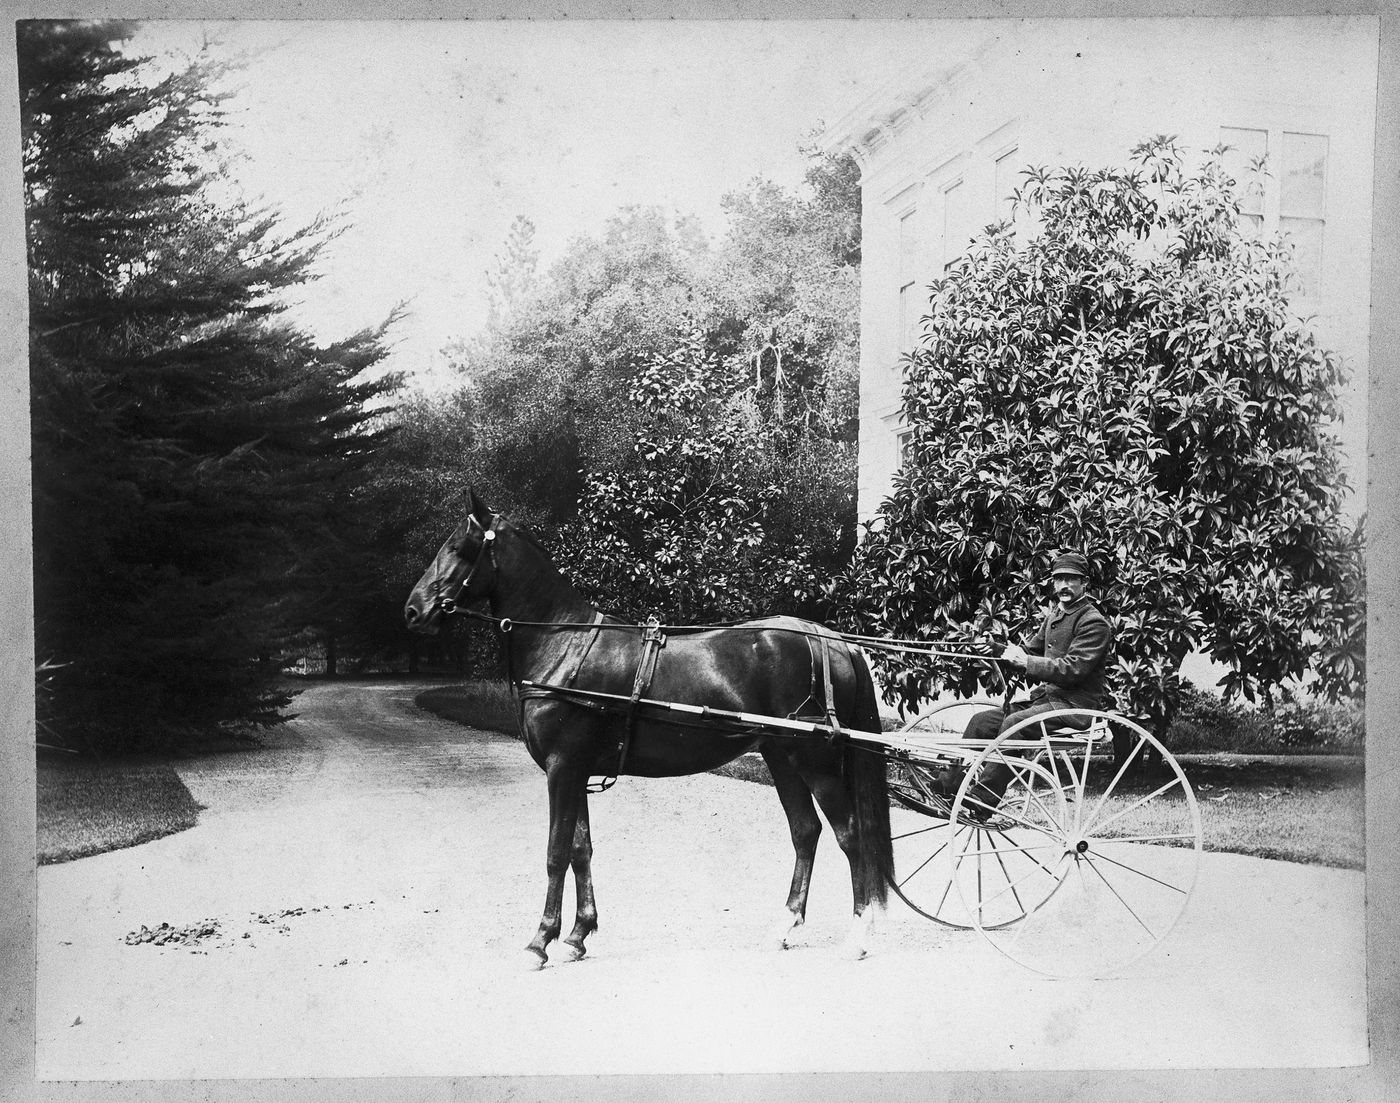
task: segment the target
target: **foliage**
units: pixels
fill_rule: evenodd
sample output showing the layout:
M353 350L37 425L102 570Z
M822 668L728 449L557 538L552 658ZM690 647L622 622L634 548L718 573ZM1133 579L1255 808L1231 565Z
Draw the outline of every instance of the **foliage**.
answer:
M1354 703L1331 703L1296 697L1284 701L1275 708L1270 718L1270 729L1273 739L1282 747L1295 750L1346 750L1359 753L1364 748L1365 732L1364 711Z
M1030 169L1017 196L1018 221L989 228L932 288L922 339L905 364L904 412L913 435L894 486L841 588L860 627L869 633L989 645L1028 629L1055 552L1082 550L1097 567L1098 600L1115 621L1119 706L1160 722L1173 711L1176 671L1185 654L1199 649L1229 667L1224 690L1252 698L1313 669L1327 695L1356 693L1362 678L1360 534L1349 531L1340 514L1344 483L1335 435L1341 367L1289 308L1289 246L1247 232L1217 155L1191 171L1170 139L1156 139L1135 149L1132 169ZM903 659L886 663L895 691L910 705L951 685L966 694L982 671Z
M617 396L624 394L637 363L662 350L685 323L697 266L708 246L693 219L669 219L653 208L626 208L609 221L600 239L576 239L529 295L517 299L478 337L451 345L448 356L463 378L460 391L441 404L443 417L430 423L462 447L453 459L457 478L475 484L493 502L544 535L573 514L582 486L581 468L587 462L606 467L630 457L631 426Z
M322 347L279 316L278 293L306 279L327 225L283 232L274 213L215 197L222 71L201 60L163 77L121 50L126 24L26 21L18 25L30 294L30 372L33 430L36 635L40 652L54 663L55 724L66 739L97 748L169 742L218 731L242 731L279 722L289 697L276 683L272 656L297 630L335 618L347 581L369 552L356 543L361 526L357 488L382 439L368 409L393 383L367 374L384 353L380 328Z
M809 596L813 588L811 554L805 546L773 542L768 531L768 512L784 493L763 453L765 430L732 373L705 346L702 334L692 332L673 352L650 359L630 388L629 400L642 414L634 449L641 463L622 471L593 472L588 476L578 521L564 529L558 539L560 566L603 607L640 621L652 613L669 623L710 623L793 608Z
M539 253L534 246L535 225L523 216L517 216L512 223L502 252L496 259L496 266L487 276L490 322L498 325L521 302L529 295L536 285Z
M859 175L850 159L813 157L804 195L757 180L726 198L728 232L711 244L694 220L636 206L616 213L599 235L578 238L544 274L537 273L529 222L517 219L492 275L493 285L525 288L500 304L485 332L448 349L462 381L455 393L405 404L399 433L417 467L402 463L404 498L438 519L435 537L440 541L444 514L466 480L550 544L578 547L578 563L602 558L588 521L596 511L615 514L603 501L603 488L615 483L627 493L663 493L648 471L649 453L638 443L657 434L659 411L626 398L656 364L681 354L687 332L698 332L722 401L690 410L700 420L690 431L672 416L662 437L676 443L689 431L698 445L722 406L730 429L743 435L743 460L723 459L748 482L735 490L745 503L736 516L761 516L765 542L773 549L804 548L815 576L829 575L847 561L855 540L854 457L858 400ZM596 576L593 582L628 608L643 601ZM695 546L722 556L724 544L708 540ZM748 609L768 591L757 591L741 602ZM784 608L798 600L784 588ZM688 598L682 604L699 609L705 602Z
M1288 694L1269 711L1240 702L1224 700L1218 693L1183 684L1178 708L1171 726L1169 740L1174 749L1185 752L1212 751L1269 754L1292 752L1360 752L1364 746L1364 711L1356 704L1329 703L1310 697Z

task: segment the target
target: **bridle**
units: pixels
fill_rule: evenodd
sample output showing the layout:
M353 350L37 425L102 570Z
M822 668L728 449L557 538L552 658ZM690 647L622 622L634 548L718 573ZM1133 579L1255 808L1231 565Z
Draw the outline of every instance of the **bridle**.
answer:
M465 571L459 581L454 577L456 570L443 582L434 582L434 590L446 589L455 585L455 594L435 593L433 606L445 615L451 615L459 611L459 607L482 565L489 560L492 573L492 586L494 586L496 571L494 552L499 515L495 515L483 535L482 543L470 568ZM490 587L483 593L490 593ZM458 556L459 564L462 557Z

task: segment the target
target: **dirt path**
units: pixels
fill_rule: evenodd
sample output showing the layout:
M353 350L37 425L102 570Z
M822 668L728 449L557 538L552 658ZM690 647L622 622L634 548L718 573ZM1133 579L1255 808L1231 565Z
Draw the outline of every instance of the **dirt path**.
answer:
M819 855L809 921L810 945L780 953L763 944L791 874L786 824L770 788L707 775L664 781L627 780L592 802L601 926L585 962L528 973L520 965L543 898L543 780L518 742L444 722L413 707L413 684L319 684L298 699L299 715L271 753L201 759L180 772L206 809L197 828L147 845L39 870L38 1072L45 1079L1066 1068L1285 1067L1352 1064L1366 1059L1361 873L1209 854L1191 912L1166 947L1122 981L1047 981L1008 963L970 934L933 926L895 903L876 929L871 958L851 963L837 956L850 908L846 869L828 835Z

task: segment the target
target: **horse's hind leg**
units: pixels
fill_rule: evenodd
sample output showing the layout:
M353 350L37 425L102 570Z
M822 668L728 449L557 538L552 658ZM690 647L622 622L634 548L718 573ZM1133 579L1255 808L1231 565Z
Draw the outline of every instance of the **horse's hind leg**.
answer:
M863 876L856 832L854 807L840 779L839 762L828 768L807 770L805 777L812 793L832 827L840 846L850 863L853 894L853 921L842 948L843 956L859 960L866 956L873 912L870 896Z
M805 915L816 850L822 827L808 788L783 748L766 740L758 747L768 767L789 823L795 854L795 865L785 912L772 937L782 949L793 942L795 932L805 923Z
M579 960L586 955L585 939L597 929L597 912L591 873L592 847L587 795L586 791L580 800L571 856L571 867L574 877L577 899L575 924L573 930L564 940L571 960Z
M569 766L551 762L545 769L550 807L550 825L547 846L547 869L548 881L545 907L537 933L525 949L536 957L535 966L542 967L548 960L547 946L559 937L562 924L561 916L564 881L574 849L574 841L581 800L585 800L586 775Z

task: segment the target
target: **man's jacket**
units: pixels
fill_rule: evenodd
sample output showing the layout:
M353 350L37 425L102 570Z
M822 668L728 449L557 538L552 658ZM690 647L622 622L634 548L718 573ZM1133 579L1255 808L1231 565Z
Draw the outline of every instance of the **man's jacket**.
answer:
M1029 656L1026 671L1028 680L1040 683L1031 692L1032 701L1046 701L1067 706L1102 709L1108 703L1107 678L1112 658L1112 631L1109 622L1094 606L1086 593L1063 610L1057 604L1048 612L1037 633L1023 644Z

